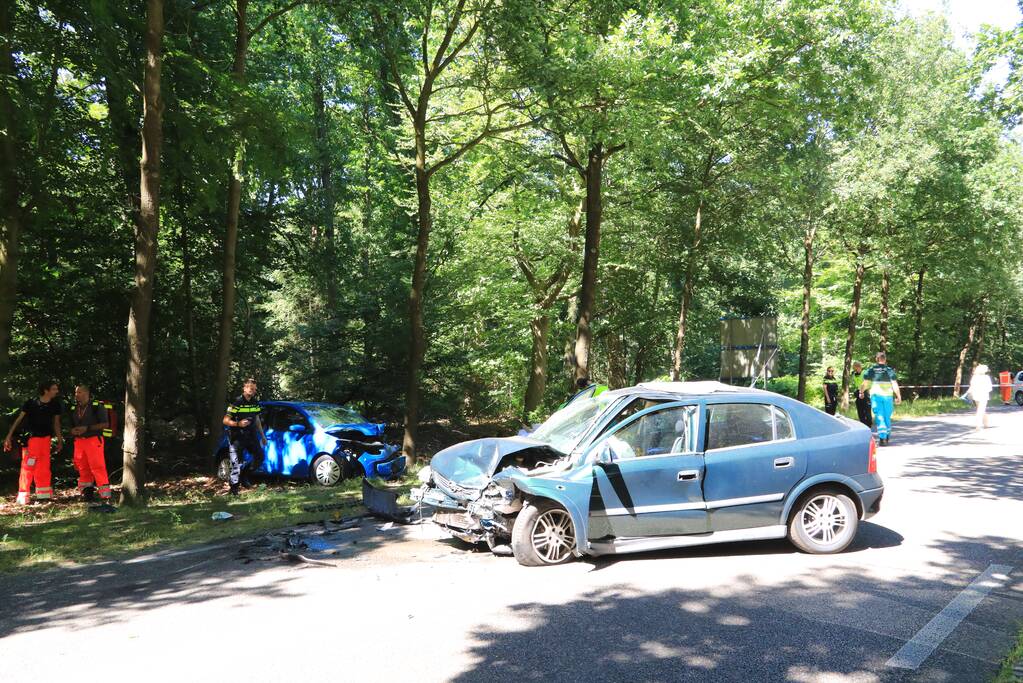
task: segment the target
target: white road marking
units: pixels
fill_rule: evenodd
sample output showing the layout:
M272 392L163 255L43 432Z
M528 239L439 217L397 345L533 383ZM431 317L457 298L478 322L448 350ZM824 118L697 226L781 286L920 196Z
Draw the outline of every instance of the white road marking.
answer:
M970 614L991 591L1005 583L1013 567L1008 565L990 564L988 568L960 593L893 656L885 663L887 667L916 670L954 630L964 618Z

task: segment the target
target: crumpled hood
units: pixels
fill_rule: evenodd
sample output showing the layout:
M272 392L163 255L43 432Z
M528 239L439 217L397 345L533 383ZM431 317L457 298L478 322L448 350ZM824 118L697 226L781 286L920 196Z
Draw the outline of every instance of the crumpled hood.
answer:
M502 459L509 454L532 448L550 448L548 444L528 437L517 436L513 437L491 437L459 443L438 452L432 459L430 465L431 469L442 477L462 486L472 488L482 488L491 478Z
M333 424L325 428L325 431L334 436L340 433L351 432L358 432L368 437L382 437L386 426L384 423L341 423L337 424Z

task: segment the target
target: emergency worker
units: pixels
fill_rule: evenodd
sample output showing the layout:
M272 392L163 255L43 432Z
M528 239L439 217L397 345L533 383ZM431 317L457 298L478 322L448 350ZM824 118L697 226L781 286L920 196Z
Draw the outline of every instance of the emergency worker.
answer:
M79 384L75 390L75 404L71 413L72 426L70 432L74 439L73 462L79 474L78 481L78 490L87 502L91 502L97 492L103 502L108 502L112 496L105 462L104 451L105 437L112 435L108 412L113 405L91 399L91 390L86 384Z
M257 470L262 463L267 440L259 416L261 408L256 398L257 386L255 379L249 378L244 381L242 393L234 399L228 407L222 423L229 428L229 446L231 469L229 481L231 495L238 495L242 472L242 468L245 464L244 455L247 452L253 456L249 471Z
M886 362L886 355L883 351L876 355L876 363L864 372L861 388L864 392L869 392L873 418L875 424L880 445L885 446L889 444L891 428L891 421L894 405L901 404L901 395L896 373Z
M16 502L22 505L29 505L32 485L35 484L35 500L40 501L49 501L52 497L51 464L52 441L56 437L58 453L64 446L61 434L61 406L56 397L59 392L59 384L53 380L40 384L37 398L30 399L23 404L4 441L4 451L11 451L13 446L12 441L13 436L24 423L24 430L27 434L27 441L21 449L22 460L19 481L19 487Z
M854 395L858 418L861 423L872 428L872 423L869 391L864 391L862 387L863 381L863 369L862 364L858 361L854 361L852 378Z
M837 410L839 388L837 379L835 373L834 367L830 366L826 368L826 373L823 380L823 392L825 412L830 415L835 415Z

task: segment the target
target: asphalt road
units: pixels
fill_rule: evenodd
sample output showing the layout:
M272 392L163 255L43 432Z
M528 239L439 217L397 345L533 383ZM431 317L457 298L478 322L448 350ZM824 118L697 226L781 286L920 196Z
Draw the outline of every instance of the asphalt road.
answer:
M149 681L530 681L989 681L1023 618L1023 409L996 409L989 431L972 432L969 415L898 422L889 448L879 451L879 466L887 487L882 512L864 524L851 550L838 556L804 556L784 541L734 544L579 562L552 568L522 569L513 560L471 550L454 541L438 539L430 526L383 529L375 522L321 536L303 530L314 547L302 552L332 565L288 564L262 541L148 555L133 560L0 578L0 681L135 679Z

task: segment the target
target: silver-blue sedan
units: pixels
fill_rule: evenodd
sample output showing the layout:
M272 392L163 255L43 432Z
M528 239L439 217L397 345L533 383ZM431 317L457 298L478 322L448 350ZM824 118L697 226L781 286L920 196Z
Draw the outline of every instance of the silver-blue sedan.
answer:
M495 552L513 554L521 564L531 566L559 564L581 555L600 555L748 540L787 538L801 550L812 553L835 553L844 550L856 536L858 521L879 512L884 487L876 470L875 443L868 428L855 421L836 417L779 394L711 382L652 382L576 401L554 414L529 436L481 439L458 444L437 453L420 475L424 485L413 491L413 498L437 509L433 520L457 538L473 543L486 542Z

